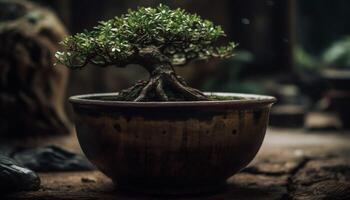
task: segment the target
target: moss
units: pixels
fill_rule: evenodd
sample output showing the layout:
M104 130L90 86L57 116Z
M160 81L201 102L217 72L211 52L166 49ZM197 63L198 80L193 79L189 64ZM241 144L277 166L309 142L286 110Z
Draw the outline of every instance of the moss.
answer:
M127 96L116 95L114 96L109 96L91 97L87 99L95 100L112 101L133 101L128 98L134 99L133 98L129 97L133 95ZM247 98L242 97L226 96L210 95L208 96L210 101L219 101L236 100L243 100ZM171 99L170 97L170 101L184 101L175 96L174 95ZM152 99L156 99L155 97ZM160 100L156 100L154 101L158 101Z
M211 95L208 97L212 100L220 100L218 101L222 100L220 101L231 100L241 100L248 99L243 97L227 96L221 96L215 95Z

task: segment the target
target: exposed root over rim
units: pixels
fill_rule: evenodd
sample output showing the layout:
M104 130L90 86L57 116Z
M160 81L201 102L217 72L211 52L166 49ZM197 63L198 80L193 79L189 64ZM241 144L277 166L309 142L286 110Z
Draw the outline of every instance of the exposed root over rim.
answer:
M202 101L209 100L208 97L198 90L193 88L189 87L182 78L177 76L172 72L163 72L153 76L147 81L140 81L132 87L122 91L120 95L127 97L127 101L128 100L136 102L153 101Z

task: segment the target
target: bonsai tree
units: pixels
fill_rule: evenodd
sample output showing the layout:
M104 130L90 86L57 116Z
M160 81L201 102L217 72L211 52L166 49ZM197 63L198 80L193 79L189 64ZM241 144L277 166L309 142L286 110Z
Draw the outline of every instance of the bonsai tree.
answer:
M203 19L199 16L195 14L190 14L182 9L171 10L168 6L160 5L155 8L146 8L142 7L135 11L129 10L127 14L112 19L108 21L102 22L91 31L86 31L66 38L62 43L65 50L55 53L59 63L63 64L72 69L80 69L91 63L95 65L103 67L108 66L125 67L130 64L137 64L142 66L149 72L150 76L149 81L140 81L132 87L120 92L116 100L133 101L190 101L211 100L199 90L189 87L181 77L177 76L174 70L174 66L184 66L193 60L215 58L226 58L232 56L235 45L232 41L224 46L218 46L217 43L219 39L226 36L224 32L220 26L216 26L211 22Z

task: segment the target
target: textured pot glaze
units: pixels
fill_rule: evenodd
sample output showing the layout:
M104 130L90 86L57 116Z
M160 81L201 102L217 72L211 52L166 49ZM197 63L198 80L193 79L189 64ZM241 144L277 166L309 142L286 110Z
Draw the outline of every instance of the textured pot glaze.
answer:
M124 102L93 100L88 98L100 96L110 96L116 94L105 94L74 96L69 99L73 105L76 117L76 126L78 138L82 149L87 157L104 173L114 181L119 189L128 191L158 194L178 194L211 192L222 187L227 179L247 165L254 158L262 143L268 122L269 111L276 98L266 96L246 95L223 93L214 93L220 96L242 96L248 99L242 100L192 102Z

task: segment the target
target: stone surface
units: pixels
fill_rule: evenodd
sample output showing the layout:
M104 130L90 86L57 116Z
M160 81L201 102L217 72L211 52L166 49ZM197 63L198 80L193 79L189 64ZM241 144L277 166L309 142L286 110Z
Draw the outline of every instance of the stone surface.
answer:
M0 189L1 193L8 193L22 191L38 190L40 186L40 179L36 173L20 165L13 160L7 157L0 155Z
M22 199L45 199L54 197L57 199L112 199L125 200L136 199L145 200L178 199L173 197L145 196L131 194L119 192L108 178L96 170L92 172L77 172L73 173L69 172L63 173L41 173L40 176L43 182L41 189L37 192L28 192L19 194L15 196L13 195L7 196L7 198ZM242 173L228 180L228 185L226 189L217 194L197 196L183 196L178 198L182 200L198 200L203 199L207 200L228 199L241 199L239 200L251 199L253 194L256 198L253 199L280 199L286 192L286 187L283 186L287 183L287 177L274 177L261 175L256 177L250 174ZM80 177L84 177L96 181L94 182L82 182Z
M262 174L274 176L291 174L294 171L298 168L300 164L301 164L307 160L307 157L301 155L291 156L289 154L285 153L284 152L283 156L284 157L280 156L279 157L273 156L260 159L255 162L243 170L245 172L253 174Z
M13 158L22 165L31 169L35 171L45 172L52 171L75 171L90 170L94 168L90 162L86 158L82 156L68 151L62 148L52 145L47 146L35 148L16 152L12 154Z
M290 196L294 197L294 199L311 199L311 197L318 199L350 199L350 160L348 159L332 158L327 159L311 160L304 165L301 169L290 178L289 188L290 192Z

